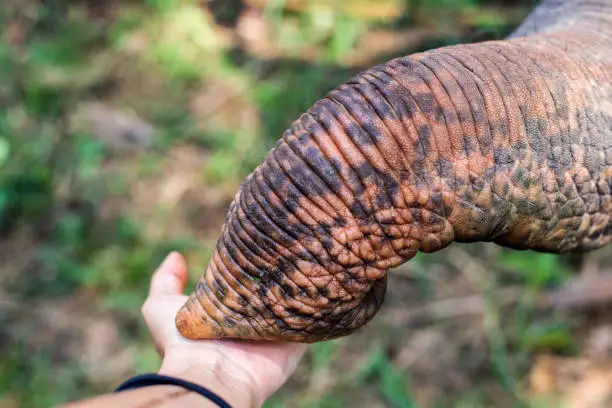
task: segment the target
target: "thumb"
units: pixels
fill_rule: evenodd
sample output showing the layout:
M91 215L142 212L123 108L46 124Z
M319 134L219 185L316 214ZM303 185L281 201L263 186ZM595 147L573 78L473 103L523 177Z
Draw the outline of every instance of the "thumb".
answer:
M177 252L171 252L165 259L153 275L150 286L149 297L152 297L160 295L172 295L183 294L187 279L187 267L186 262L182 255Z

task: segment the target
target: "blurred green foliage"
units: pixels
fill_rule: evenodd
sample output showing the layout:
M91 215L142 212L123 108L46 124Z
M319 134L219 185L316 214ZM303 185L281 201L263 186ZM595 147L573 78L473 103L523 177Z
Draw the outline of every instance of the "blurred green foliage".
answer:
M392 364L381 348L374 348L366 361L361 368L356 377L357 383L365 383L373 380L377 382L381 393L385 400L390 406L398 408L415 408L416 406L411 396L408 373L401 371Z

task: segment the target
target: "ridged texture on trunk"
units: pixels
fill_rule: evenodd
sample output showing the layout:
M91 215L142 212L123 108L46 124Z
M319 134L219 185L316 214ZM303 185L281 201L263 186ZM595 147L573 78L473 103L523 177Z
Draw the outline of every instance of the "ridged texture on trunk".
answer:
M434 252L454 242L491 241L510 247L554 252L585 251L605 246L612 238L612 85L612 41L605 30L583 29L584 21L574 17L591 14L591 7L612 9L610 1L575 1L581 8L565 22L563 8L553 0L540 8L510 40L449 47L394 60L367 71L330 93L297 120L244 183L232 204L209 268L177 318L177 327L189 338L233 338L313 342L346 335L366 323L377 311L384 298L387 270L408 260L419 251ZM542 21L539 31L529 27L533 22Z

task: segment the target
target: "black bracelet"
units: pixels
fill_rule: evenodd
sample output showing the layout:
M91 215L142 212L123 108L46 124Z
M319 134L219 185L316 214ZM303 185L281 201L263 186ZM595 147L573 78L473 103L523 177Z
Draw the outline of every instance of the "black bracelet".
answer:
M172 385L179 386L191 391L199 394L218 405L221 408L232 408L226 401L213 392L199 385L180 379L153 373L154 374L145 374L136 376L129 379L122 383L114 392L118 392L150 386L161 385Z

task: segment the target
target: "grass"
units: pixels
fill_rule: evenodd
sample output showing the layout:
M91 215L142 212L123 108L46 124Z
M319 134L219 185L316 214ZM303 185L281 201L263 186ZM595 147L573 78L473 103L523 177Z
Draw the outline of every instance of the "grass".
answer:
M107 391L131 373L153 370L160 363L138 314L151 272L168 251L176 249L188 255L193 283L210 257L226 205L243 177L251 171L292 120L325 93L363 68L343 65L343 57L358 46L360 38L371 29L394 29L418 26L420 19L454 31L449 37L428 39L437 45L503 35L511 25L503 12L474 0L454 1L424 0L417 16L388 20L372 19L341 6L308 7L287 12L284 1L270 1L259 16L272 32L269 47L280 49L277 56L268 58L235 49L225 31L193 0L150 0L138 4L119 1L91 9L83 2L11 1L0 16L4 33L0 56L0 246L17 245L7 260L0 260L1 291L9 293L18 310L0 311L0 405L31 407L47 406ZM534 311L533 300L541 290L562 284L571 273L564 258L532 253L503 251L481 257L500 273L478 289L488 295L482 328L488 349L482 363L475 363L471 386L457 386L436 398L436 407L476 408L490 405L501 394L510 406L519 406L518 386L528 366L530 353L543 348L570 352L574 346L571 323L562 315L543 317ZM268 403L268 407L339 407L371 401L394 408L419 407L419 369L401 366L393 349L410 340L415 328L373 324L372 328L348 339L314 345L293 381ZM129 355L128 367L109 367L117 373L102 381L79 353L61 348L63 334L82 340L90 319L110 318L119 329L116 340ZM137 116L154 130L144 140L134 139L134 134L95 130L82 115L83 107L95 101L111 108L114 115ZM434 277L452 268L443 254L414 259L410 281L416 284L419 302L435 299L441 287ZM50 325L48 342L37 342L37 311L69 305L85 295L88 307L66 331ZM505 314L492 293L509 283L526 288L512 317ZM192 204L159 191L189 179L185 192L193 194ZM402 1L370 0L359 7L404 7ZM228 6L217 18L229 23L234 9ZM184 214L204 214L195 226ZM329 376L327 384L315 385L317 377ZM303 55L314 48L316 57L304 60ZM429 327L441 327L449 324L433 321ZM131 147L118 149L117 140Z

